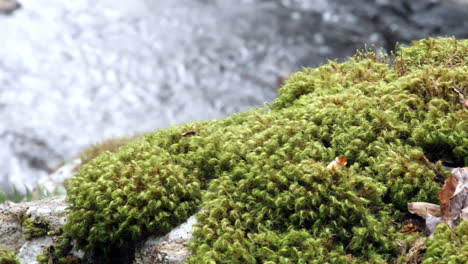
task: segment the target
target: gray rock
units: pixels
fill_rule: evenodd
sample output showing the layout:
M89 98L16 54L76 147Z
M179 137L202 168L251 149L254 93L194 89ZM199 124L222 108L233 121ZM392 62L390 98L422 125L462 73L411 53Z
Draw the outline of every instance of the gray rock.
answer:
M17 253L26 241L23 237L22 226L19 224L20 220L17 215L10 212L6 209L0 209L0 244L3 248L13 252Z
M51 237L45 236L47 237L43 237L35 238L33 239L28 241L22 246L17 255L17 257L21 264L34 264L39 263L36 261L36 257L42 253L44 247L49 246L51 245L53 241L53 237Z
M52 242L52 237L48 237L36 238L28 241L24 239L23 235L24 235L23 229L20 223L26 217L37 219L41 219L41 221L47 221L51 230L58 230L64 223L66 219L63 213L67 206L65 203L65 196L58 196L36 201L16 204L14 203L9 203L5 205L3 209L0 209L0 245L6 249L20 254L21 258L25 260L20 263L31 263L30 261L34 260L36 255L41 252L40 248L43 246L48 245Z
M150 237L136 250L134 264L181 264L185 262L190 255L190 253L187 247L192 238L192 233L196 220L195 216L191 216L187 221L175 228L163 237Z
M63 214L68 205L65 202L65 196L57 196L35 201L13 204L4 209L19 219L25 217L29 217L35 219L45 219L49 225L52 230L57 230L65 223L66 219L66 215Z
M25 240L23 237L23 230L19 222L25 217L39 218L48 222L51 229L57 230L65 223L66 219L64 212L67 207L64 196L59 196L36 201L16 204L12 203L6 205L4 209L0 209L0 245L4 248L17 253L18 258L22 264L34 264L37 256L43 252L43 248L51 245L55 236L51 235ZM167 234L161 237L151 237L139 243L135 253L134 264L180 264L185 262L190 255L187 246L192 238L192 233L196 220L194 215L186 220L187 221L175 228ZM74 250L71 254L77 257L86 258L84 252Z

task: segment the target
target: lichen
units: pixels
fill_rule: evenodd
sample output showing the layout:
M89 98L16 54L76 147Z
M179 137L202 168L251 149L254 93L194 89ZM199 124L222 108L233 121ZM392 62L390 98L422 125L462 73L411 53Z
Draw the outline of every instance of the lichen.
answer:
M0 264L20 264L14 252L9 251L5 249L0 248Z
M385 263L397 259L400 253L396 240L401 237L402 212L409 201L433 202L444 178L441 165L461 166L468 164L468 114L454 88L467 95L468 41L449 38L421 40L397 52L392 64L370 53L361 53L343 63L331 62L323 66L294 74L279 91L279 96L269 107L254 109L220 120L194 122L155 131L122 147L115 153L105 152L89 162L68 183L69 216L63 231L76 241L78 246L103 258L123 262L131 254L136 242L151 234L163 234L202 208L190 247L193 253L188 263ZM327 163L344 154L348 159L348 166L335 171L326 169Z

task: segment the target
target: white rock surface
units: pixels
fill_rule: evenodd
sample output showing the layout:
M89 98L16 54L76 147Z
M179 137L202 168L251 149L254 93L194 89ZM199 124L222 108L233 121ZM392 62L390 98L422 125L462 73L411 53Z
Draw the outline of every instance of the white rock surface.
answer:
M36 238L26 242L21 248L18 253L17 257L21 264L37 264L36 257L43 252L43 247L50 246L53 241L53 237L51 237L45 236L47 237L42 237Z
M136 250L134 264L180 264L185 262L190 255L187 245L191 241L193 228L196 223L196 220L195 216L191 216L187 221L175 228L163 237L150 237L141 247Z

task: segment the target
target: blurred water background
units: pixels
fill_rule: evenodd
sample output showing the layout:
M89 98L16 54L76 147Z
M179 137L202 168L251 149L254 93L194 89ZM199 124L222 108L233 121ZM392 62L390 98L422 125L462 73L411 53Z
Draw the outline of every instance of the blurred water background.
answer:
M432 36L454 36L465 39L468 34L468 5L466 0L308 0L72 0L20 0L22 7L10 15L0 16L0 188L33 186L37 179L51 172L61 162L69 160L88 145L107 138L135 134L189 121L219 118L270 102L276 97L281 79L305 66L314 67L332 59L342 60L351 55L365 43L382 47L383 52L389 52L397 41L404 44L416 39Z

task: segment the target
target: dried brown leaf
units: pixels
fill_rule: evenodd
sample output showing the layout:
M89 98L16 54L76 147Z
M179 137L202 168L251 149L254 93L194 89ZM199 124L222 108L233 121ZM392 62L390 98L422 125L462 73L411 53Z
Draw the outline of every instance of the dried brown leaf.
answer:
M440 206L428 203L420 202L412 203L408 203L408 211L414 214L417 214L426 219L426 228L429 234L432 234L438 224L442 222L447 223L452 229L459 224L461 218L468 220L468 167L458 168L452 169L450 177L446 180L442 189L438 194L438 197L440 201Z
M182 136L186 137L187 136L195 135L196 133L196 131L190 130L191 131L187 131L183 133L182 132Z
M341 168L347 164L347 160L346 156L342 155L340 155L336 157L334 161L330 162L327 167L327 169L337 169Z
M411 222L407 224L403 226L403 227L400 231L400 233L402 233L406 235L409 235L419 231L419 227L413 223Z
M449 176L449 177L445 182L443 187L442 190L438 192L438 197L440 201L440 206L442 217L447 218L447 219L452 217L451 213L450 204L450 199L453 195L455 192L458 182L455 176L453 174Z

